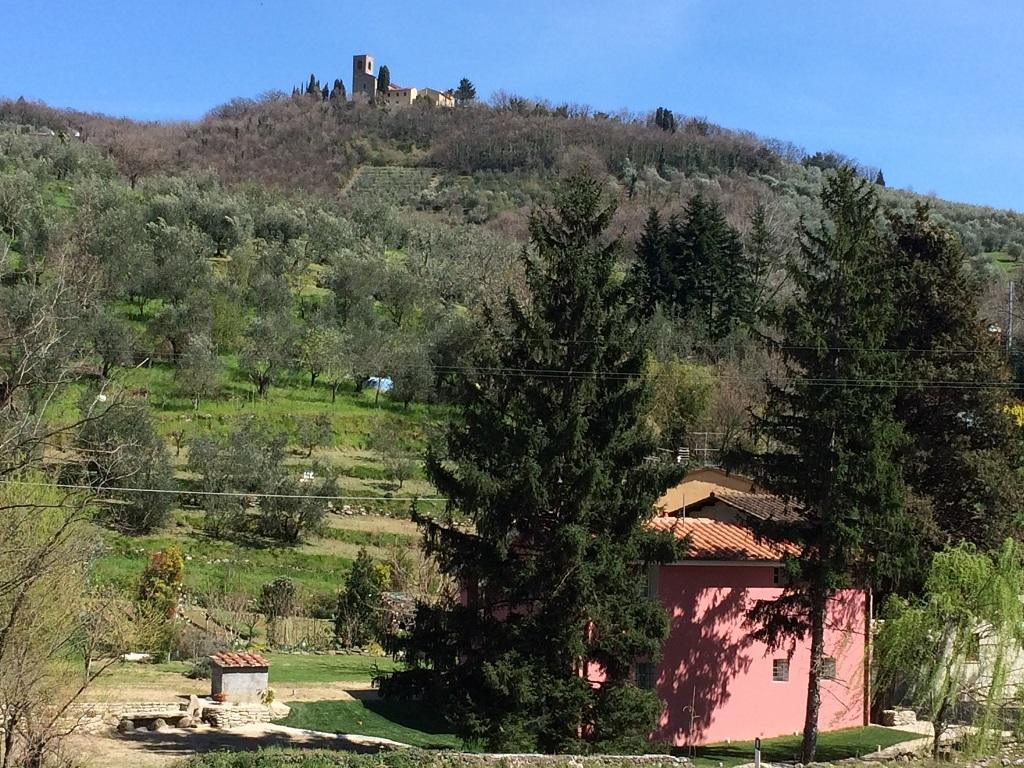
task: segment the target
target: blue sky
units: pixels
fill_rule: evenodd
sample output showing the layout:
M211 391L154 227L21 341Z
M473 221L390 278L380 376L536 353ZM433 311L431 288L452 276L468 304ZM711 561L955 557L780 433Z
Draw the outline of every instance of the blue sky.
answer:
M835 149L882 168L889 184L952 199L1024 210L1024 103L1020 89L1024 65L1024 2L1005 0L652 0L642 3L600 0L378 0L369 3L344 0L77 0L0 0L0 96L24 96L53 104L147 119L193 118L235 96L252 96L271 89L288 89L314 72L322 79L351 78L351 54L369 52L390 68L395 83L448 88L467 75L485 97L499 88L528 96L640 111L663 105L681 113L791 141L810 150Z

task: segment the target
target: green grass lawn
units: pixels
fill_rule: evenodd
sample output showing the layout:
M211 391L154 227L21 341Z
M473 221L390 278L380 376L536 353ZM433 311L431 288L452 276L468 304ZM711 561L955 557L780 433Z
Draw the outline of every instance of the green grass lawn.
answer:
M419 747L435 749L462 749L462 742L452 732L447 723L417 702L393 702L380 699L370 699L363 701L331 701L289 704L293 709L283 725L327 732L357 734L386 738Z
M983 254L1000 273L1004 279L1009 279L1018 277L1021 269L1022 262L1016 261L1007 253L1000 251L994 251Z
M821 733L818 738L817 761L832 762L862 755L909 740L921 738L920 734L901 731L875 726L869 726ZM753 761L753 741L712 744L697 748L693 760L694 765L704 767L722 766L727 768ZM786 736L762 740L762 761L767 762L799 760L801 736ZM689 755L688 750L678 750L683 754Z
M378 671L383 672L393 671L397 667L397 663L389 657L379 657L356 655L322 655L282 654L265 654L270 662L270 677L271 685L289 683L293 684L342 681L350 682L371 682Z
M125 536L105 530L97 531L106 546L96 563L93 575L97 583L114 585L128 592L134 591L141 573L152 553L175 545L185 554L184 581L186 589L200 594L216 586L257 596L263 584L282 576L292 579L308 593L334 593L343 586L352 559L337 554L304 552L293 546L254 546L248 543L211 539L187 525L177 527L173 526L165 532L144 536Z

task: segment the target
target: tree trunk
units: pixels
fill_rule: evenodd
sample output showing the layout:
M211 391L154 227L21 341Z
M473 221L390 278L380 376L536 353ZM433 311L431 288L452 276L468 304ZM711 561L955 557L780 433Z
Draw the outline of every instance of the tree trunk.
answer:
M810 594L811 628L810 666L808 680L807 702L803 735L801 762L805 764L813 762L815 758L820 704L820 682L823 653L825 616L827 608L827 591L822 585L812 585Z
M332 404L336 402L336 396L340 383L338 382L333 382L331 385L331 400Z
M318 374L315 372L311 371L310 376L310 386L311 388L315 387L316 379Z

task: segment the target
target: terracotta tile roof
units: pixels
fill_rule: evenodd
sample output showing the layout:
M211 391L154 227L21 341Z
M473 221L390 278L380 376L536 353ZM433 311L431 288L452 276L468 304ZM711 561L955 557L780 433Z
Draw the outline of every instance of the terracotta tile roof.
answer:
M708 501L720 500L731 506L756 518L763 520L775 520L785 522L793 522L802 519L803 515L798 506L794 503L772 494L753 492L746 492L722 488L716 490L709 496Z
M722 560L778 561L787 555L796 555L799 551L795 544L770 542L758 539L750 529L739 524L704 518L681 518L662 516L649 520L649 527L655 530L672 533L678 539L690 538L690 546L687 553L687 559Z
M245 652L235 652L223 651L209 656L211 662L223 668L238 668L261 667L268 667L269 663L267 659L260 654Z

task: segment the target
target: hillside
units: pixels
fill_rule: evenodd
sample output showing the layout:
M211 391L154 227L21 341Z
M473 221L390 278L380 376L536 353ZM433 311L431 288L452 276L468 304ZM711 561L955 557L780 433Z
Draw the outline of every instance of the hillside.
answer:
M390 537L385 520L407 516L414 498L429 512L444 509L424 474L421 457L432 433L446 420L469 351L480 342L480 322L511 293L524 292L522 252L530 210L547 202L559 177L580 168L601 178L617 207L612 230L621 234L623 274L632 268L634 246L651 208L676 216L697 193L717 204L749 253L756 216L761 216L760 296L784 295L779 269L792 250L799 221L815 218L823 175L842 160L688 118L667 132L643 117L604 114L513 99L465 108L388 110L273 94L220 106L195 123L153 124L66 111L20 100L0 102L0 286L16 324L33 317L61 269L75 297L61 336L62 352L73 364L72 384L45 404L46 417L66 426L112 404L130 416L110 427L65 435L44 450L47 466L67 482L101 488L104 553L97 571L102 582L129 592L151 553L178 544L191 559L185 584L199 598L225 583L253 598L277 574L293 578L310 604L324 607L364 544L378 560L416 551L412 529ZM685 445L707 459L742 438L749 411L763 399L763 377L774 364L745 328L721 333L678 317L658 315L653 325L655 401L650 418L666 452ZM960 235L970 270L991 286L990 320L1000 322L1002 281L1017 274L1024 228L1021 214L929 199L936 218ZM924 197L877 186L884 213L908 214ZM16 355L0 364L0 392L28 370ZM344 525L344 513L376 512L369 531L353 532ZM116 462L102 457L125 439L141 449ZM309 497L317 502L293 506L288 499Z
M847 159L832 152L810 153L785 142L721 128L699 118L680 118L671 133L656 127L650 115L609 115L570 105L557 106L506 95L492 105L450 110L422 107L391 112L362 105L329 103L305 95L289 97L273 91L260 99L238 99L216 108L200 121L168 124L143 123L58 109L21 100L0 102L0 123L54 130L100 148L131 182L162 173L213 172L223 184L253 183L361 204L407 205L521 236L523 214L545 198L551 180L570 168L583 167L613 179L621 196L619 217L628 235L635 235L649 205L673 212L692 193L701 191L720 199L734 223L742 223L757 202L774 202L785 227L813 211L822 171ZM1020 214L889 189L882 196L887 211L909 211L917 201L927 201L938 215L958 231L970 256L1012 251L1024 243L1024 218ZM866 165L862 172L873 179L876 170ZM413 176L401 169L420 168Z

